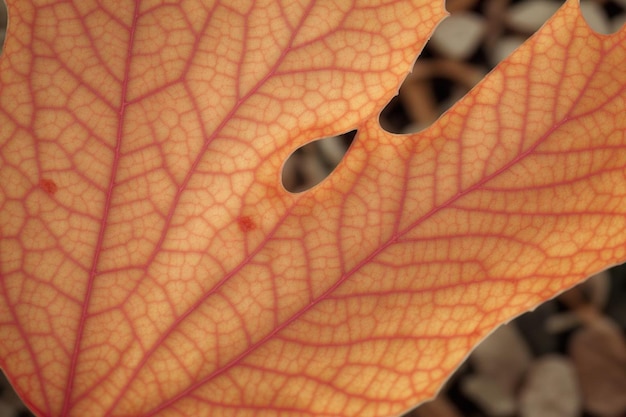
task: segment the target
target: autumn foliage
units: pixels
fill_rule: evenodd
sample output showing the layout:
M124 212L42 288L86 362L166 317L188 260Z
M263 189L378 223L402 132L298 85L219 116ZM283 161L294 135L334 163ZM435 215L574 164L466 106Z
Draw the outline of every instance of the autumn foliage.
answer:
M378 114L398 88L433 29L445 14L442 1L328 2L121 1L117 2L8 0L10 22L0 68L0 365L30 408L40 416L392 416L433 395L470 349L495 326L626 257L626 30L604 37L589 30L574 0L569 1L545 27L428 130L412 135L393 135L380 128ZM346 157L331 176L311 191L289 194L279 182L283 162L298 147L317 138L357 128L358 134Z

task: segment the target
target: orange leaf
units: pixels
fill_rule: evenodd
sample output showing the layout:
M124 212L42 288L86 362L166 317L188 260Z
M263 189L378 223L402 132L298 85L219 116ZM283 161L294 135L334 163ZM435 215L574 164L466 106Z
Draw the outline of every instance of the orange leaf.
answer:
M41 416L274 416L384 416L397 413L432 395L474 344L498 324L609 265L626 259L626 117L626 29L608 38L589 31L572 0L536 35L431 128L419 135L397 136L382 131L377 114L396 90L423 42L444 14L440 1L313 3L301 6L291 2L180 2L57 2L9 0L10 27L0 69L1 180L0 221L0 364L30 407ZM303 194L289 194L280 185L280 168L290 152L308 141L356 127L360 132L344 161L326 182Z

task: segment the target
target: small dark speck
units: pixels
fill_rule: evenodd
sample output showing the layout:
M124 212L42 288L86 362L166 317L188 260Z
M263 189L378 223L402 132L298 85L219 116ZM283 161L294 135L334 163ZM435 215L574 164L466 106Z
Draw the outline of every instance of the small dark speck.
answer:
M57 190L58 188L55 182L49 179L41 179L39 184L42 189L49 194L53 195Z
M239 229L240 228L243 232L247 232L256 229L256 225L254 221L248 216L242 216L238 218Z

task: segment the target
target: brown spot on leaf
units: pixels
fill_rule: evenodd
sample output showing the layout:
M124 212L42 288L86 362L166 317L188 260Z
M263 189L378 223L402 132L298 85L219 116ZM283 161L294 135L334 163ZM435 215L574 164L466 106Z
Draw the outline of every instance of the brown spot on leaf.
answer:
M239 227L243 232L247 232L256 229L256 223L248 216L242 216L237 219L239 226Z
M57 185L53 180L47 179L41 179L39 185L43 190L49 194L53 195L57 190L58 189Z

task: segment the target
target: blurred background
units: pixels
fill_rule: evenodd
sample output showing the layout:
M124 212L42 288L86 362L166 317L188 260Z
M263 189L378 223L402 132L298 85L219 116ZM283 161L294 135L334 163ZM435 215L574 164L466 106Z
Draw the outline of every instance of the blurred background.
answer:
M404 416L413 417L626 417L626 264L597 275L495 331L467 359L433 401L423 404ZM452 15L440 24L397 96L383 110L380 120L382 127L393 133L416 132L429 126L497 64L535 32L564 2L556 0L448 0L446 7ZM340 136L318 140L297 150L285 165L282 184L291 192L308 190L329 175L342 158L354 137L355 131ZM626 0L582 0L581 5L584 16L595 31L607 34L618 30L626 21ZM31 417L4 377L0 373L0 417ZM7 22L6 8L0 0L0 49Z

